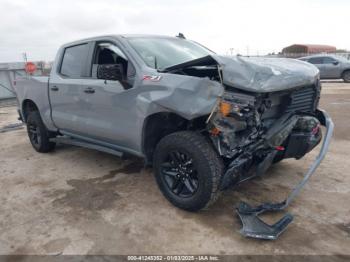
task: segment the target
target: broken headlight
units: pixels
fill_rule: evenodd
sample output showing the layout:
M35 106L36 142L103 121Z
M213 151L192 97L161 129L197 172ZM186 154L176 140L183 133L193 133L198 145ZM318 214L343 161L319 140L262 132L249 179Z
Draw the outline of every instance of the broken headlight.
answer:
M255 116L256 110L254 109L255 97L248 95L226 92L223 96L210 120L208 127L212 139L220 154L226 157L230 158L239 152L239 148L250 142L249 138L252 132L257 129L248 127L256 125Z

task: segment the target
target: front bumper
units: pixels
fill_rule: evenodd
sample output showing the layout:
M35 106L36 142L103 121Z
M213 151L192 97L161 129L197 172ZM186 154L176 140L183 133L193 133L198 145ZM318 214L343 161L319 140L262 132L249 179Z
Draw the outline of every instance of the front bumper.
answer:
M327 126L327 121L331 122L331 132L333 132L333 123L327 113L321 110L317 110L315 115L307 120L309 124L313 118L314 123L307 129L300 129L294 130L293 128L300 120L305 122L305 118L310 118L309 116L295 116L282 118L278 120L276 124L268 130L264 138L257 141L229 164L227 169L222 178L220 188L224 189L234 184L240 183L256 176L264 174L269 167L274 163L284 158L294 158L299 159L316 147L321 142L322 136L322 132L319 127L320 125ZM264 152L262 157L260 157L262 151ZM318 131L314 132L313 127Z
M316 170L324 158L328 150L329 146L333 133L334 128L334 124L332 120L326 111L321 110L317 110L317 115L316 115L321 124L321 125L325 126L326 130L326 132L319 154L309 168L303 179L293 190L286 200L286 206L288 206L291 201L298 195L303 186L304 186L311 176Z
M268 225L259 218L258 215L269 211L280 211L285 209L294 199L300 192L322 161L327 153L333 132L334 126L333 122L329 115L325 111L317 110L317 117L321 124L326 127L326 133L319 153L302 180L297 184L284 201L277 203L265 203L256 207L252 207L242 201L237 208L237 212L242 222L243 227L240 232L243 236L264 239L276 239L286 228L292 221L293 217L291 214L287 213L283 218L273 225Z

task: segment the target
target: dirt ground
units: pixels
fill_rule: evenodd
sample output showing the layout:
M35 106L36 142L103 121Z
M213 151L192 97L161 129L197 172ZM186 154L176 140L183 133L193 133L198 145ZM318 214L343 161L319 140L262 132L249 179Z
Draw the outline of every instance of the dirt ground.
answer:
M253 204L268 200L282 200L291 189L302 177L312 159L316 156L317 150L301 160L287 160L273 166L264 177L247 182L236 188L225 191L219 201L209 209L196 213L190 213L177 209L167 202L158 189L152 174L152 170L143 168L143 161L136 159L123 160L116 157L95 151L69 146L60 146L54 152L47 154L36 153L31 147L24 128L0 134L0 254L178 254L344 254L350 254L350 179L349 173L350 136L350 85L338 82L323 83L321 107L327 110L335 121L335 133L328 155L296 201L288 208L289 212L295 215L294 221L277 241L264 241L245 238L239 234L240 222L233 209L241 199ZM16 107L1 107L0 112L0 127L17 122ZM267 221L276 221L282 214L264 216Z

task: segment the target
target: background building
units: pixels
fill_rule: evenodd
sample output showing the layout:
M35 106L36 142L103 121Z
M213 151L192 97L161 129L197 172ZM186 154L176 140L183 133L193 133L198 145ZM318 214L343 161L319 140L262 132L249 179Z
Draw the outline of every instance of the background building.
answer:
M300 57L314 54L325 53L334 53L337 51L336 47L327 45L320 45L300 44L295 44L290 46L289 46L282 49L282 52L283 56L288 57Z

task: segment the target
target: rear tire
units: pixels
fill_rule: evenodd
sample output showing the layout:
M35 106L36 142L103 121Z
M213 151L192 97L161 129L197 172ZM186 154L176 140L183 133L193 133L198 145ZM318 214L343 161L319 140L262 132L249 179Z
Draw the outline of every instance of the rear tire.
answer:
M153 159L154 163L153 167L157 183L164 196L175 206L188 211L196 211L207 207L216 201L220 193L219 186L223 172L223 164L221 159L207 140L201 135L197 133L189 131L181 131L169 135L160 140L156 148Z
M346 71L343 73L343 78L344 82L349 83L350 83L350 70Z
M42 120L38 111L34 111L30 112L27 118L27 131L29 139L34 149L38 152L42 153L46 153L52 151L55 147L56 144L54 142L50 142L49 139L51 137L49 132L42 121Z

